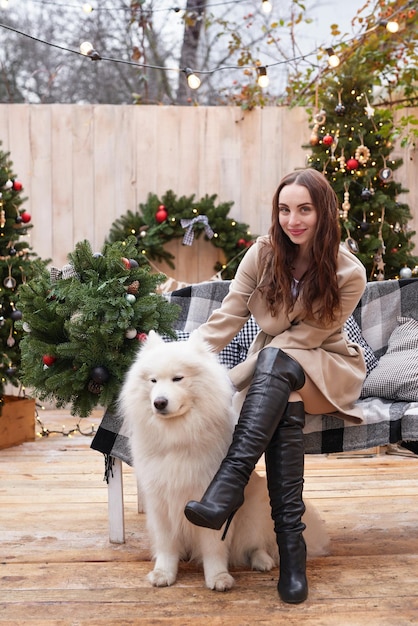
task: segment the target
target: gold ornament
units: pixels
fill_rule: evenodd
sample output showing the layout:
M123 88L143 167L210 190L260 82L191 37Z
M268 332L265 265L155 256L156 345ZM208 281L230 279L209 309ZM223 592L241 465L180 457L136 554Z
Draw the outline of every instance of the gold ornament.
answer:
M340 171L345 171L346 160L344 154L344 149L341 150L341 155L338 159L339 163L339 167Z
M346 221L348 217L348 213L351 207L349 199L349 195L348 186L347 184L344 184L345 191L344 194L344 200L342 204L342 218L345 222Z
M369 159L371 154L369 148L363 145L359 145L361 146L358 146L355 152L355 158L361 165L365 165Z
M325 111L321 110L320 112L314 115L314 122L315 122L313 127L310 139L310 144L313 146L318 144L319 140L318 132L319 126L325 123L326 117Z

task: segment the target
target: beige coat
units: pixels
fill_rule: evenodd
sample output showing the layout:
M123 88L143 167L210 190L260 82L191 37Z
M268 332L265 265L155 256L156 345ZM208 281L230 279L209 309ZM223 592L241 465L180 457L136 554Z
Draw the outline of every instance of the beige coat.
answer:
M366 282L365 268L359 260L344 247L340 246L337 270L338 283L341 294L341 316L331 325L325 326L318 321L304 318L299 297L290 314L280 313L274 318L269 312L257 287L262 271L259 265L260 243L267 238L262 237L248 250L241 263L220 308L213 312L208 321L196 331L208 342L214 351L218 352L230 342L252 314L261 329L252 344L245 361L229 371L231 379L237 389L242 390L250 384L259 350L268 345L281 349L296 360L341 416L358 422L362 419L361 411L352 404L358 399L366 373L366 369L362 350L357 344L350 342L342 331L343 324L353 311L365 288Z

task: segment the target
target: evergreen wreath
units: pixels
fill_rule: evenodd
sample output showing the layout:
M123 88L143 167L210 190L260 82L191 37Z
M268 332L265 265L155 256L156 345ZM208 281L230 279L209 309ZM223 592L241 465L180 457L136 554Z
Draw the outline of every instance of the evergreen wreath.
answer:
M110 408L115 404L125 375L150 330L175 338L172 326L178 315L178 307L156 292L157 285L166 279L164 274L151 273L150 267L140 267L135 257L137 253L134 236L121 243L105 244L101 252L93 253L88 241L79 242L68 256L70 262L60 270L53 268L48 273L45 268L34 278L21 286L19 293L19 303L22 316L21 324L25 334L21 341L22 369L22 382L34 390L37 397L54 401L59 408L71 403L71 414L86 418L96 405Z
M113 222L108 238L108 242L124 241L128 236L133 235L137 238L139 263L148 264L150 260L164 261L174 270L174 256L164 246L173 239L182 238L186 245L191 245L194 236L199 239L202 235L216 247L222 249L225 259L224 263L216 262L214 269L224 280L233 278L239 263L246 250L254 241L255 237L250 234L248 225L237 221L228 216L233 202L215 203L217 195L207 195L196 202L194 195L188 197L184 196L177 198L173 191L169 190L160 199L156 194L150 193L145 203L141 203L137 212L129 211Z

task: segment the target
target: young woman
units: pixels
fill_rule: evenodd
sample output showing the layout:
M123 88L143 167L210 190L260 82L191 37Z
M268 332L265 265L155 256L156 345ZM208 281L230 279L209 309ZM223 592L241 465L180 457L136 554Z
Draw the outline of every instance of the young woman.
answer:
M348 341L342 331L343 324L352 313L364 290L366 282L365 269L359 260L340 243L338 200L332 188L322 174L311 168L289 174L282 179L273 198L272 221L268 236L258 238L243 258L223 304L198 331L217 353L232 340L252 314L261 328L250 349L246 360L229 372L237 390L248 388L229 451L200 502L192 501L185 506L185 516L195 525L219 529L227 522L225 533L233 516L244 500L243 492L256 463L264 452L272 514L280 557L279 595L285 603L301 603L307 598L306 547L303 537L304 524L301 519L305 509L302 497L304 469L303 428L305 424L305 413L318 414L338 411L344 418L361 421L361 413L353 404L360 394L366 371L363 355L359 346Z

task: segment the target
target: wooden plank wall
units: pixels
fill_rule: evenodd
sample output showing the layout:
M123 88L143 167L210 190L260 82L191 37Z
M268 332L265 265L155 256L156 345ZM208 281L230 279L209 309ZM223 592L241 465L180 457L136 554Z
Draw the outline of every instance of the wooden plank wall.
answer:
M129 209L135 210L150 192L161 194L171 188L178 196L195 194L196 198L216 193L220 202L232 201L231 217L249 224L251 232L259 234L267 232L270 223L271 199L280 177L295 168L304 167L309 150L302 148L310 136L307 114L304 109L272 107L244 113L237 107L179 107L149 106L0 104L0 138L2 149L10 151L15 172L23 184L27 202L24 207L32 214L31 246L43 258L50 258L55 266L62 267L77 241L88 239L95 251L100 249L113 221ZM161 266L172 277L187 282L210 279L216 255L211 245L199 240L188 253L187 263L178 262L175 270ZM395 175L410 191L403 199L415 212L412 228L418 231L418 171L416 150L396 148L396 155L404 158L404 165ZM418 109L408 111L418 117Z

